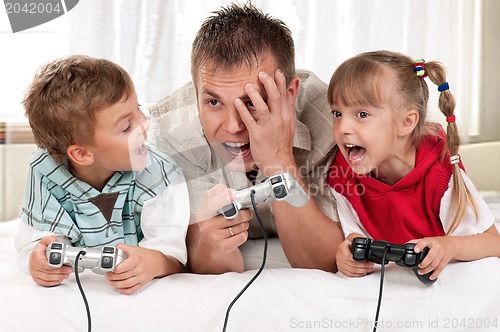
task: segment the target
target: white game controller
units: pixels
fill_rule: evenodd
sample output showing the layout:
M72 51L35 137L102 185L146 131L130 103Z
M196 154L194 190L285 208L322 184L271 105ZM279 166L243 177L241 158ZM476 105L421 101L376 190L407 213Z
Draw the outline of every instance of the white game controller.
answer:
M104 272L111 272L127 257L124 251L113 246L106 246L98 248L73 247L60 242L53 242L47 247L46 254L49 266L56 268L66 265L70 266L74 268L76 258L79 252L83 251L86 254L80 256L78 264L78 271L82 273L84 269L90 269L95 273L100 274L104 274Z
M275 201L284 201L295 207L300 207L305 205L309 201L309 196L299 184L293 175L289 173L282 173L268 178L263 182L251 187L235 191L235 199L232 203L225 206L219 210L219 213L223 214L226 219L232 219L237 216L239 210L252 207L252 203L250 195L253 190L254 194L255 204L266 203L271 203Z

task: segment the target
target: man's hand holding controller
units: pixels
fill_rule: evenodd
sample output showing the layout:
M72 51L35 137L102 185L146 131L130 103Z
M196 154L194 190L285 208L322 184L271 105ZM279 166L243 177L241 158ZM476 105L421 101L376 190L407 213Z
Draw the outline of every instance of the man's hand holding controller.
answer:
M309 201L309 196L299 184L292 174L288 173L282 173L268 178L263 182L252 187L247 188L235 191L235 198L232 203L223 207L219 212L224 215L226 219L232 219L238 215L239 210L252 207L251 193L253 193L255 202L256 204L265 203L271 203L275 201L283 201L295 207L300 207L305 205Z

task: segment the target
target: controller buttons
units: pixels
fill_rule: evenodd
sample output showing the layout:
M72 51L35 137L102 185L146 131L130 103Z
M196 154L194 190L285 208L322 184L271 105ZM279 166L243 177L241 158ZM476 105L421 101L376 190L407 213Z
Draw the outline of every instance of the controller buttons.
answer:
M287 195L287 191L285 186L283 185L280 185L273 187L273 191L276 198L279 199L285 198Z
M111 269L113 266L113 257L105 256L103 256L101 262L101 268L106 269Z
M52 265L59 265L61 261L62 256L61 253L57 252L51 252L49 256L49 264ZM52 248L54 247L53 245Z
M416 266L417 264L417 258L415 254L407 253L406 253L404 257L404 264L407 266Z
M108 247L103 247L102 251L103 253L112 254L114 253L114 247L112 247L106 246Z
M51 244L51 249L61 250L63 248L63 244L58 242L55 242Z
M237 211L234 203L232 203L227 205L222 208L222 212L225 217L228 218L234 217L237 213Z
M270 178L270 181L272 185L282 182L282 180L281 176L278 176Z

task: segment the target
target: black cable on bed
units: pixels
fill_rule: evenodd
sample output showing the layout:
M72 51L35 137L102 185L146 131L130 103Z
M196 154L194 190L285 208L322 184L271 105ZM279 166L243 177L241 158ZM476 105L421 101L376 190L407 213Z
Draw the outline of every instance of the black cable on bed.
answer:
M90 309L88 304L87 299L80 281L79 274L78 264L81 256L85 255L87 253L86 252L82 250L77 255L75 261L74 269L75 271L75 275L78 287L82 296L85 306L87 314L87 318L88 332L91 332L91 318Z
M258 212L256 207L255 196L255 191L251 189L250 196L251 200L254 211L260 227L262 231L264 238L264 250L262 262L260 268L252 278L243 288L236 296L229 305L226 312L223 328L222 332L226 331L230 310L235 303L248 288L256 279L260 275L263 270L265 266L267 257L268 241L267 235L265 231L264 226Z
M390 247L388 245L384 250L382 258L381 267L381 273L380 280L379 293L377 306L373 331L374 332L376 332L378 324L378 320L380 309L382 296L385 266L386 255Z

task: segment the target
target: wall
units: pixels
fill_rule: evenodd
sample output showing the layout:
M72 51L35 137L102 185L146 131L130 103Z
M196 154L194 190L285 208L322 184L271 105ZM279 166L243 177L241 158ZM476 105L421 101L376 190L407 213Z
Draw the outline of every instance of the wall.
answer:
M27 160L31 154L35 149L35 144L2 144L0 147L0 174L1 178L0 187L0 221L5 220L10 220L19 217L22 205L24 193L24 189L28 168Z
M483 0L483 24L482 57L481 61L482 73L482 78L480 88L480 109L482 114L480 118L480 134L479 141L487 141L500 140L500 84L498 59L500 59L500 1L494 0ZM500 153L500 151L492 151L492 153Z

